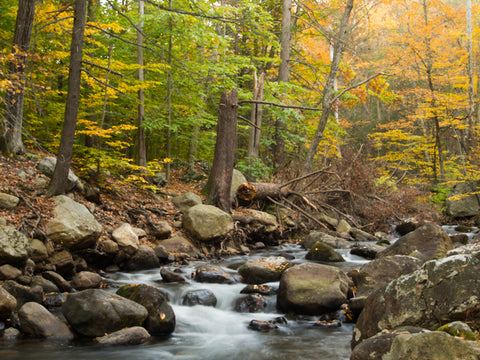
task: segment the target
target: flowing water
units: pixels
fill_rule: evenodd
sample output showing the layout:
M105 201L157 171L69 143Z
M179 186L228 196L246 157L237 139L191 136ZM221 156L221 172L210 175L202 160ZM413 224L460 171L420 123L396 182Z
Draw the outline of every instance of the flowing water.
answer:
M350 357L350 342L354 324L343 324L340 328L326 329L312 326L316 318L298 317L294 319L287 319L287 324L279 324L279 329L266 333L249 330L248 325L252 319L271 320L283 315L276 312L276 296L265 296L268 304L264 313L238 313L233 310L235 301L244 295L239 292L246 286L242 284L210 284L191 281L186 284L165 284L160 282L161 278L158 269L139 272L110 274L108 279L112 284L112 290L123 284L137 284L144 283L159 287L168 292L176 317L176 330L170 337L139 346L102 348L91 344L78 344L72 345L43 341L21 341L10 343L0 343L0 358L16 360L58 360L62 359L75 360L97 359L108 360L138 359L145 360L171 359L176 360L254 360L286 360L305 359L344 360ZM195 289L210 289L218 299L216 307L210 307L197 305L192 307L180 305L185 292ZM282 255L288 255L293 263L301 263L306 252L295 244L286 244L279 247L250 255L250 257L264 257ZM366 260L352 255L346 250L339 250L348 262L335 264L345 271L360 267ZM236 256L214 263L235 275L236 268L247 260L249 256ZM185 273L193 272L196 262L182 268ZM265 284L278 288L278 283Z

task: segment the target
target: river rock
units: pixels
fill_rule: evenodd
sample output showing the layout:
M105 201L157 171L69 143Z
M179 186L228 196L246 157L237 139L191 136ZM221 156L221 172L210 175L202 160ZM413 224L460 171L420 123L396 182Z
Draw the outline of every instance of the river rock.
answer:
M132 327L119 330L112 333L95 339L95 340L99 345L108 346L115 346L136 345L143 344L151 340L151 336L145 328L138 326L134 326L136 327Z
M14 296L17 302L17 309L21 307L24 304L28 302L36 302L41 304L43 300L43 291L42 287L38 286L29 287L29 286L22 285L12 280L8 280L4 282L3 287L7 292Z
M94 246L100 236L103 228L85 206L76 202L68 197L63 195L54 197L56 203L55 210L55 217L46 223L46 229L47 238L55 243L63 246L68 249L77 250Z
M22 275L22 271L15 267L9 264L5 264L0 266L0 280L14 280L20 276Z
M419 227L421 226L418 222L410 219L408 220L402 221L402 222L397 225L396 224L395 231L401 236L403 236L415 230Z
M319 241L313 245L305 256L307 260L315 261L334 262L344 262L345 260L341 254L337 253L334 249L322 242Z
M480 200L478 192L479 190L479 181L467 181L455 184L448 194L445 202L447 214L455 218L473 216L480 214Z
M167 240L163 240L158 244L163 246L169 253L174 255L183 254L187 254L187 256L194 257L201 255L199 251L195 246L193 246L191 242L185 238L181 236L175 236Z
M81 290L97 288L101 287L102 280L101 276L97 273L86 271L81 271L75 275L71 281L71 286L77 290Z
M4 319L10 316L13 310L14 311L15 310L17 306L17 302L14 296L12 295L6 290L2 287L0 287L0 319Z
M337 237L318 231L312 231L302 240L301 245L304 249L309 249L318 242L321 242L333 248L349 248L353 245L350 241Z
M180 196L174 197L172 200L173 203L181 212L186 213L188 209L189 209L194 206L202 204L202 201L199 195L189 192L186 193Z
M396 336L393 340L391 348L389 352L381 360L476 360L479 358L477 353L474 349L471 344L461 339L447 334L443 332L434 331L414 334L403 334Z
M173 271L171 271L163 267L163 268L160 269L160 274L162 277L163 281L168 283L172 282L185 283L186 279L184 275L180 273Z
M216 207L211 205L197 205L188 209L183 218L183 225L185 229L197 239L199 240L208 242L225 235L233 229L233 220L230 215Z
M198 305L210 306L215 307L217 303L217 299L212 291L208 289L198 289L196 290L191 290L186 293L182 301L183 305L191 306Z
M45 175L50 178L52 177L56 165L57 159L54 157L46 157L40 161L37 166L40 171ZM76 188L81 191L83 191L83 186L81 182L77 176L73 173L71 168L68 173L67 182L67 191L71 191Z
M149 230L150 235L151 235L157 239L161 240L162 239L168 239L171 235L173 230L169 223L166 221L159 221L155 223L155 228L151 227Z
M52 282L39 275L35 275L33 278L31 285L32 287L36 286L40 286L42 289L44 294L51 293L57 293L59 292L59 288Z
M352 352L350 360L383 360L385 354L389 353L394 339L397 336L403 333L416 333L425 332L429 331L421 328L408 327L406 328L400 328L397 330L379 333L363 341L354 348Z
M357 289L356 296L367 296L377 289L387 285L391 281L403 275L411 273L419 269L423 262L412 256L394 255L377 259L365 264L359 269L358 274L359 276L354 278L354 282Z
M117 294L143 305L148 310L148 315L144 323L144 325L150 334L155 336L162 335L168 335L174 331L176 322L175 315L166 295L158 289L152 286L142 284L140 285L126 285L117 290Z
M250 321L248 328L252 330L263 332L267 332L278 329L278 326L272 321L260 320L254 319Z
M129 258L125 266L126 270L131 271L144 270L148 269L157 268L160 266L160 262L154 250L150 246L146 245L140 245L137 251L133 255L133 256Z
M7 210L12 209L13 209L19 204L20 200L19 198L13 195L8 194L0 192L0 208L7 209Z
M262 295L258 294L250 294L246 296L236 300L235 307L235 311L244 313L246 312L250 313L261 312L266 308L267 304L266 300Z
M196 267L195 274L195 281L200 282L209 283L232 284L237 282L235 278L230 274L220 267L212 265L201 265Z
M443 325L436 330L438 331L442 331L447 333L448 334L453 336L460 337L466 340L475 341L476 339L476 335L472 329L465 322L459 321L456 321Z
M140 245L139 240L137 235L134 231L131 225L127 223L123 223L122 225L114 230L112 234L113 239L116 241L120 248L120 249L124 250L127 254L132 255L137 251Z
M25 262L28 257L30 248L28 238L22 233L18 231L13 227L9 226L0 226L0 264L20 265Z
M46 245L40 240L36 239L32 239L30 243L30 251L29 255L32 260L36 262L40 262L45 261L47 260L49 255L48 252Z
M138 303L117 295L98 289L89 289L74 293L68 294L65 299L62 305L62 312L65 317L74 330L80 334L89 337L98 337L121 329L127 327L140 326L147 317L148 313L147 309Z
M480 329L480 319L472 314L477 314L480 307L480 289L477 284L480 267L479 253L475 255L457 255L434 261L428 261L418 270L410 274L404 275L392 281L384 288L380 288L368 297L364 308L359 317L355 327L352 342L353 346L385 329L394 329L400 326L411 325L419 326L431 330L435 330L441 325L453 320L468 321L475 330Z
M391 246L385 250L377 254L377 257L382 257L396 255L407 255L416 254L425 260L444 258L449 250L453 249L453 245L451 239L441 227L441 226L434 224L426 224L403 236L399 239Z
M10 328L5 329L3 333L2 340L11 341L17 340L21 335L20 331L17 329L12 327L8 327Z
M69 327L41 305L35 302L27 302L19 309L18 314L20 320L22 333L34 337L62 340L72 340L74 336Z
M76 271L75 267L75 263L72 256L70 252L65 250L58 252L54 253L49 259L50 263L55 266L56 271L62 275L63 277L70 278L74 275Z
M72 287L69 282L64 279L61 275L53 271L46 271L42 273L42 276L46 279L52 281L58 288L61 292L70 292L72 291Z
M283 272L292 265L286 258L279 256L272 256L267 258L257 258L248 260L238 269L238 273L242 276L242 281L248 284L263 284L263 283L279 281Z
M301 314L314 315L318 315L338 310L342 304L347 303L347 298L351 296L350 282L345 273L335 267L321 264L311 263L303 263L292 267L286 270L282 276L277 297L277 305L282 312L293 312Z
M277 289L273 287L266 285L258 285L254 284L252 285L248 285L241 290L240 293L243 294L250 294L255 293L266 296L271 295L273 295L277 293Z
M354 255L360 256L367 259L375 259L378 253L386 249L385 248L385 247L379 245L373 244L364 244L360 245L356 245L351 248L350 253Z
M166 248L162 244L158 244L154 249L154 251L160 262L163 263L168 262L170 259L170 255Z

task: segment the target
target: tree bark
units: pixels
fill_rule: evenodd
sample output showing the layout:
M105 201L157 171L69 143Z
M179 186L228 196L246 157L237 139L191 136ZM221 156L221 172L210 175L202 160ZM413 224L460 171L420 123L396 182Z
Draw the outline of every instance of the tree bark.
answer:
M81 72L82 52L84 40L84 34L86 14L86 0L75 0L74 11L74 20L72 32L72 40L71 44L69 73L67 98L65 111L63 128L57 158L57 162L47 192L48 196L64 194L66 190L67 178L71 163L79 103L80 92Z
M209 203L231 214L232 203L230 193L235 155L236 143L237 111L238 113L238 94L237 90L233 89L227 95L226 91L222 96L220 101L218 122L217 127L217 136L212 167L207 185L207 197Z
M340 23L336 41L334 43L333 58L328 78L323 90L322 107L321 117L314 136L311 143L302 169L302 175L311 172L314 157L317 151L318 146L323 136L323 133L331 112L334 98L333 90L335 81L340 63L340 59L344 49L346 36L351 12L352 12L354 0L348 0Z
M280 184L268 183L243 183L238 186L237 192L237 197L241 200L247 201L260 200L264 200L269 197L271 198L278 199L289 194L289 190L284 187Z
M138 26L137 35L137 60L138 70L137 74L140 85L138 92L138 165L143 167L147 167L146 150L145 130L143 127L143 123L145 115L144 96L144 90L143 86L144 80L144 72L143 68L144 64L143 53L143 30L144 22L143 18L144 14L144 0L139 0L139 4L138 13L140 18L140 22Z
M280 43L281 49L280 56L281 62L279 67L278 82L288 82L290 75L290 49L291 27L291 16L292 0L283 0L282 21L281 28ZM275 124L275 136L274 157L274 161L277 168L283 166L285 159L285 133L287 128L286 124L283 120L278 119Z
M3 118L2 131L2 148L6 156L23 154L25 150L22 139L23 121L24 94L25 90L25 75L28 59L28 51L29 51L35 11L35 0L19 0L19 4L15 26L12 52L14 55L14 59L10 64L9 70L11 81L14 85L6 91L5 98L5 110Z
M263 112L263 105L261 104L252 103L251 122L256 126L251 126L249 130L249 140L248 147L247 156L253 158L258 158L260 151L260 143L261 131ZM261 101L263 100L264 82L265 73L263 71L258 80L255 71L254 75L254 79L253 100Z

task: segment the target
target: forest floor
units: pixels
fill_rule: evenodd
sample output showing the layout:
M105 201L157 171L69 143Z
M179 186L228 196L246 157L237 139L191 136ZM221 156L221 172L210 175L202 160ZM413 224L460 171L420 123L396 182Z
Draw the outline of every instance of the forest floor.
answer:
M384 193L378 192L373 194L371 185L365 185L371 180L357 177L363 174L367 177L368 169L361 171L355 168L356 177L342 174L341 166L326 173L331 175L331 171L336 171L334 178L340 180L336 182L329 182L325 179L317 179L317 183L323 184L320 190L305 192L315 194L308 198L323 209L343 215L356 225L372 233L377 230L388 231L393 223L412 218L422 221L440 222L440 218L434 207L417 199L423 195L413 191L390 193L387 198ZM126 221L135 227L147 228L149 223L162 220L168 222L173 230L172 235L183 231L173 225L178 218L178 212L172 201L173 197L190 191L201 196L202 182L186 183L180 180L183 170L171 170L171 181L156 193L137 184L128 183L119 178L103 176L101 179L92 177L93 185L101 188L100 202L95 204L86 200L82 192L76 191L70 193L74 200L87 206L104 228L100 241L110 238L111 231ZM30 154L20 159L11 159L0 155L0 191L17 196L21 200L18 206L13 210L0 209L0 216L4 217L8 223L32 238L46 239L45 225L54 215L54 200L45 196L47 180L37 167L39 160L49 154ZM308 231L319 226L303 218L303 225L298 231ZM128 211L133 208L143 210L146 216L134 216ZM242 208L237 208L234 213L242 215ZM295 213L296 220L300 219L301 214ZM353 172L350 164L348 172Z

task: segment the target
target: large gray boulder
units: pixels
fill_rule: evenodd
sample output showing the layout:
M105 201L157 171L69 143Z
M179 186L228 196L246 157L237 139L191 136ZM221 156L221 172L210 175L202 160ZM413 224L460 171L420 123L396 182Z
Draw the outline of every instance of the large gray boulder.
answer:
M52 177L56 165L57 159L54 157L46 157L39 162L37 166L40 171L45 175L50 178ZM81 191L83 191L83 186L81 182L77 176L73 173L70 168L68 175L67 182L67 191L71 191L76 188Z
M247 260L238 270L238 272L242 277L242 281L248 284L261 284L280 280L282 273L291 266L291 263L283 257L279 256L272 256L267 258L256 258Z
M369 296L356 324L351 344L355 345L385 329L394 329L400 326L419 326L431 330L435 330L441 325L455 320L468 321L470 326L475 330L480 329L480 319L477 315L480 310L480 288L477 284L480 267L479 253L472 255L463 254L451 256L437 261L428 261L418 270L410 274L404 275L390 282L387 286L376 291Z
M447 334L443 332L434 331L412 334L403 334L396 336L393 340L390 351L383 356L382 360L478 360L479 356L471 344L459 338Z
M159 244L169 253L174 255L185 254L187 256L194 257L200 255L200 251L187 239L181 236L174 236L172 238L160 241ZM157 258L158 256L158 249L157 252Z
M25 262L29 255L30 247L28 238L22 233L18 231L14 228L10 226L0 226L0 264L21 264Z
M160 266L160 261L156 254L154 249L147 245L140 245L138 249L133 256L128 259L125 268L129 271L144 270L148 269L157 268Z
M208 205L197 205L192 207L184 214L183 223L184 228L197 239L203 241L207 242L225 235L234 228L232 216L214 206Z
M152 286L143 284L139 285L126 285L117 290L117 294L144 306L148 310L148 315L144 323L145 327L151 335L168 335L174 331L176 322L175 315L173 309L169 303L166 294Z
M48 239L69 249L76 250L87 248L95 245L102 232L102 227L84 205L78 203L66 196L62 195L54 197L56 203L55 212L56 216L46 224L46 231Z
M356 296L367 296L376 290L386 285L391 281L403 275L411 273L419 269L423 262L412 256L394 255L377 259L365 264L359 269L358 274L355 278L354 281L357 288Z
M61 321L44 307L36 302L27 302L19 309L18 314L21 325L22 333L34 337L63 340L72 340L74 336L72 332L66 324Z
M66 295L62 307L62 312L68 322L75 331L82 335L89 337L98 337L121 329L127 327L140 326L147 317L148 313L147 309L138 303L117 295L98 289L90 289Z
M478 193L479 189L479 181L468 181L466 182L457 183L450 191L447 196L446 203L447 214L453 217L463 217L479 215L480 213L480 198Z
M321 264L311 263L305 263L293 266L285 271L282 276L277 297L277 305L282 312L291 312L314 315L322 314L338 310L342 304L346 303L348 297L351 297L351 292L349 279L342 271L335 267Z
M439 259L445 257L449 250L453 249L453 244L450 238L442 228L441 226L434 224L426 224L403 236L399 239L391 246L385 250L377 254L377 258L396 255L414 255L421 258L423 260Z

